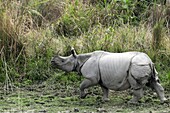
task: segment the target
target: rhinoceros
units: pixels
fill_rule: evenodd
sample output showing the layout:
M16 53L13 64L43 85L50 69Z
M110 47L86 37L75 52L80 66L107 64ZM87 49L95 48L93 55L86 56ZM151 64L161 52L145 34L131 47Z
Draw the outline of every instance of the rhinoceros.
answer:
M163 102L167 100L164 95L164 89L161 85L158 76L158 72L157 72L153 63L147 54L140 52L132 52L114 53L103 51L96 51L89 53L81 54L77 55L74 49L71 49L71 55L66 57L61 56L57 55L56 56L52 58L51 62L53 66L61 70L68 72L75 71L77 72L85 78L80 85L80 98L85 98L87 94L84 90L90 87L98 84L100 85L103 92L103 98L104 102L109 100L108 96L109 92L109 88L110 90L121 91L126 90L130 88L133 92L133 96L129 103L138 103L138 102L143 96L143 90L144 86L148 86L156 91L157 94L161 102Z

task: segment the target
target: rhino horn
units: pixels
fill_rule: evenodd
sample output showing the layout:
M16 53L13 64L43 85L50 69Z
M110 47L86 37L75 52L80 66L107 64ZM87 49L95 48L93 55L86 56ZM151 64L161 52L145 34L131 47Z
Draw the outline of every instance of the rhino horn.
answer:
M72 46L71 51L71 52L73 56L74 57L75 57L76 59L77 55L74 48Z

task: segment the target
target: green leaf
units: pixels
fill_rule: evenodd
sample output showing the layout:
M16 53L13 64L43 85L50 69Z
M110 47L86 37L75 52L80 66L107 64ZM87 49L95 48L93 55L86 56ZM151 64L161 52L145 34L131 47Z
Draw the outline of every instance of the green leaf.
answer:
M126 4L122 6L124 9L128 9L128 5Z
M168 72L167 75L168 80L170 81L170 72Z

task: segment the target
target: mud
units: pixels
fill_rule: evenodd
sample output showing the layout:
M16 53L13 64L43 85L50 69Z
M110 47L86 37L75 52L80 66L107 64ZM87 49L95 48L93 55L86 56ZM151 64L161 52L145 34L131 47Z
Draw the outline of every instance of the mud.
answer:
M8 90L10 91L6 92L1 86L0 93L0 112L3 113L72 113L76 112L83 113L97 113L95 112L102 113L137 113L135 112L142 113L170 113L170 102L168 99L167 103L161 104L155 93L149 89L146 89L145 94L145 96L143 97L138 105L132 105L127 103L127 101L131 99L131 94L130 90L121 92L110 91L109 96L111 101L107 102L103 102L101 98L102 93L100 88L97 86L91 88L86 91L90 93L89 94L85 99L80 99L79 96L79 89L78 84L75 85L74 83L70 84L57 84L51 85L44 83L40 85L34 85L23 87L18 88L20 87L13 88L13 91ZM169 98L170 96L170 92L166 90L166 97Z

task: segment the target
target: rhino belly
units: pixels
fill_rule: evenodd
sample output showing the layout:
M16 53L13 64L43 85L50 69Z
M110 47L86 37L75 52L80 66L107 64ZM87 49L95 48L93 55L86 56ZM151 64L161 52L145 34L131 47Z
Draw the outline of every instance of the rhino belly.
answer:
M103 85L108 88L114 90L124 90L129 88L130 86L127 80L127 73L128 75L127 71L129 67L129 60L123 57L124 56L118 56L109 55L105 56L101 58L99 63L101 78Z

